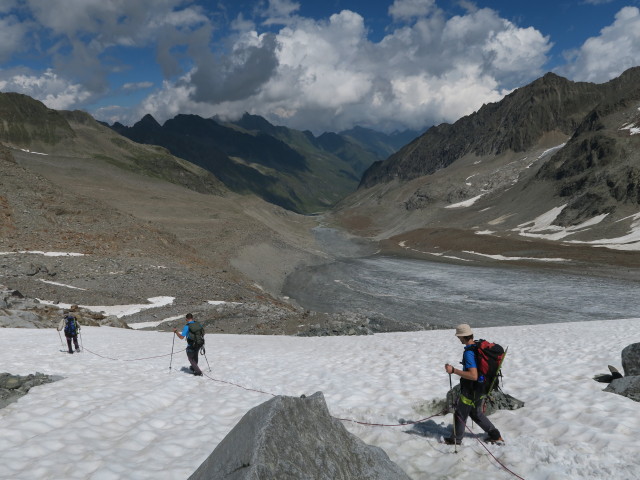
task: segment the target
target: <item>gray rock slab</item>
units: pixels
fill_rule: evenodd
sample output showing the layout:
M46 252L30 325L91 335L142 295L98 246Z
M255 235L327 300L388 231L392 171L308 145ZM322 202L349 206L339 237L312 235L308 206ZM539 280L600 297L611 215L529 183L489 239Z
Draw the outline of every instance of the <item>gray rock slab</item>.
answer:
M19 328L42 328L42 321L41 317L34 313L29 311L13 310L5 310L0 310L0 327Z
M623 349L622 354L622 364L625 376L636 376L640 375L640 342L629 345Z
M640 403L640 376L625 376L625 377L613 380L603 391L619 394Z
M250 410L214 450L196 471L190 476L188 480L270 480L274 479L319 480L404 480L409 478L380 448L368 445L346 430L340 421L330 416L322 393L318 392L307 398L278 396Z

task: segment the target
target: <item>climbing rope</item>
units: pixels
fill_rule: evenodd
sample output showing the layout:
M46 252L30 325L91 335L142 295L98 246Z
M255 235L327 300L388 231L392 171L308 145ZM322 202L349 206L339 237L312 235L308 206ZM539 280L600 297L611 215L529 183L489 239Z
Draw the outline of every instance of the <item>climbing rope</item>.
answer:
M416 421L407 421L403 423L393 424L371 423L345 418L331 417L340 421L353 423L366 426L379 427L399 427L419 424L435 417L446 415L447 411L446 409L438 413ZM279 395L267 391L246 387L237 383L212 377L203 372L203 376L212 381L230 385L244 390L268 395L274 397ZM83 350L88 352L100 358L115 361L120 361L127 362L163 358L175 355L180 352L174 352L167 354L124 360L102 355L83 347ZM526 480L508 468L492 453L482 441L476 438L478 442L501 468L520 480ZM472 433L471 429L465 423L465 427Z
M169 356L175 355L180 352L184 351L183 349L178 352L173 353L154 356L140 358L128 359L125 360L106 356L99 354L90 350L83 346L83 350L88 352L98 357L114 361L130 362L135 361L147 360L151 359L162 358Z

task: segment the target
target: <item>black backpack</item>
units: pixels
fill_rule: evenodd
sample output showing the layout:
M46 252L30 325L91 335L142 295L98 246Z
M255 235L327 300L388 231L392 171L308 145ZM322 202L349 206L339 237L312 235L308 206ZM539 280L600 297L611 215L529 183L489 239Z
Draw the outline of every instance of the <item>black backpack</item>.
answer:
M72 316L67 316L66 319L66 323L64 329L65 334L69 336L75 336L77 333L77 327L76 318Z
M204 346L205 342L204 338L205 332L203 327L199 322L188 323L189 330L187 338L187 342L189 346L199 349Z

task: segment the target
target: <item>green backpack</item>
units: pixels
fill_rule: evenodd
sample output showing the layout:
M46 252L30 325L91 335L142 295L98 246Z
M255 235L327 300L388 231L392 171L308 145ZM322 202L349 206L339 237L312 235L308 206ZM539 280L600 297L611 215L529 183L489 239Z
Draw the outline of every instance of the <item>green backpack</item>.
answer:
M204 338L205 332L203 327L199 322L188 323L189 331L187 341L188 345L193 347L199 349L204 346L205 342Z

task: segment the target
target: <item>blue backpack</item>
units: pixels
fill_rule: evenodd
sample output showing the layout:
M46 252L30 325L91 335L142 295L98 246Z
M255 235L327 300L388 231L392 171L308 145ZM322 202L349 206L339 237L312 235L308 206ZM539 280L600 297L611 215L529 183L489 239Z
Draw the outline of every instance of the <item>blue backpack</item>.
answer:
M65 334L69 336L73 336L77 335L77 329L78 331L77 325L76 318L72 316L67 316L66 319L66 324L64 330Z

